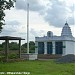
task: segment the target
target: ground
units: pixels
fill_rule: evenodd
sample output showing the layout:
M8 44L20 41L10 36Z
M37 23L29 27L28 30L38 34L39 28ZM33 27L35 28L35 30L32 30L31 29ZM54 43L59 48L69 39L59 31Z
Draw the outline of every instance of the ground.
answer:
M75 63L71 63L61 64L55 63L54 60L41 60L29 61L25 60L27 61L17 62L4 63L0 62L0 72L30 72L30 75L75 75Z

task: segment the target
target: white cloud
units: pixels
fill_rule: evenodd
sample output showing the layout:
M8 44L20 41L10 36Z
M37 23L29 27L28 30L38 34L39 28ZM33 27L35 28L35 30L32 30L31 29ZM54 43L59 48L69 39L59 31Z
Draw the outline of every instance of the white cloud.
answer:
M30 40L35 40L35 37L38 36L42 36L47 35L47 31L51 31L55 34L53 35L57 35L60 36L61 34L62 27L63 27L66 20L66 17L68 17L68 22L72 30L74 37L75 35L75 26L74 26L70 24L74 24L69 22L72 22L74 17L73 12L74 11L72 5L73 1L72 3L70 2L69 1L71 1L72 0L67 1L63 0L60 0L60 3L59 0L39 0L41 1L37 0L28 0L31 2L30 7L30 21L29 19L30 26L29 24L30 32ZM21 36L23 38L27 39L27 14L26 7L23 5L25 4L23 0L17 0L17 3L16 8L10 9L12 10L5 11L6 15L5 19L6 21L6 25L5 25L2 33L0 34L2 35L6 35L17 36ZM26 41L26 40L22 42L23 43L27 42ZM68 2L69 2L69 4L68 6ZM66 6L65 4L66 2Z
M63 24L66 20L69 21L70 24L73 25L74 25L74 14L73 16L74 10L73 11L74 7L73 9L74 0L67 0L69 1L63 0L45 0L47 1L41 0L17 0L16 4L16 8L20 10L27 10L27 1L30 5L30 11L35 11L39 13L41 16L42 14L42 18L44 16L45 21L49 23L49 25L52 25L56 27L62 27Z
M51 8L50 8L46 11L47 15L46 13L45 18L46 22L47 22L51 25L55 26L56 27L62 27L62 26L66 20L72 25L74 25L74 14L73 16L74 11L75 10L73 10L68 6L66 5L65 1L62 2L58 0L50 0L50 3L52 3Z
M16 4L14 5L16 5L16 9L23 10L21 9L26 10L27 10L27 3L29 3L29 9L32 11L39 11L43 9L45 9L43 8L45 7L38 3L41 1L37 0L16 0Z

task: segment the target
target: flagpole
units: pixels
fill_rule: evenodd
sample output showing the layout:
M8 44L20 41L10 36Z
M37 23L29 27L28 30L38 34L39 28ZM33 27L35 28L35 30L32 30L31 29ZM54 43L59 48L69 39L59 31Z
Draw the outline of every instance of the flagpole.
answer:
M27 3L27 54L29 54L29 3Z

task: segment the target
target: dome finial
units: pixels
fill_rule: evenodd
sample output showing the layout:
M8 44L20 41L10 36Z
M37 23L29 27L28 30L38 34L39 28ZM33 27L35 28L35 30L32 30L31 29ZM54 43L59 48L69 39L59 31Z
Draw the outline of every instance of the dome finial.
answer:
M66 21L65 25L68 25L67 20Z
M66 22L67 24L67 19Z

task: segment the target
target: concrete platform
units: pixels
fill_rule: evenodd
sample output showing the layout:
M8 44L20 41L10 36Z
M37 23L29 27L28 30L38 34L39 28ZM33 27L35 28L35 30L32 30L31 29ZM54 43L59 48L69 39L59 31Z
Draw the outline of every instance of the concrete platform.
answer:
M22 53L21 55L21 59L28 60L37 60L38 58L37 59L37 54L34 53L32 54L33 53L29 54Z

